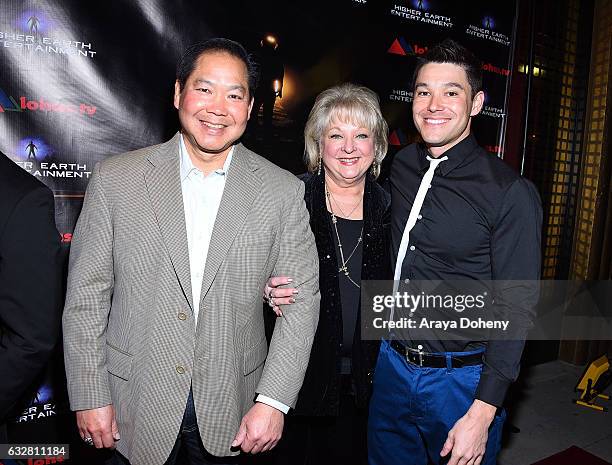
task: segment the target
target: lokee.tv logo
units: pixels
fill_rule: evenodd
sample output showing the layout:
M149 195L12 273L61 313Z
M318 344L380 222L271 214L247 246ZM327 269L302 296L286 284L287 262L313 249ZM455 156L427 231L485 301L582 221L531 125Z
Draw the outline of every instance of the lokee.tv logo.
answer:
M389 48L387 52L393 54L401 55L403 56L410 55L415 56L419 55L423 55L427 52L428 48L425 46L421 46L417 44L409 44L404 37L400 37L395 39Z
M494 65L490 63L485 63L487 64L483 64L482 69L485 71L497 74L504 76L509 76L510 74L510 70L505 68L501 68Z
M69 103L53 102L40 98L36 100L31 100L24 96L20 96L18 100L13 97L0 88L0 113L14 111L12 112L32 111L43 112L66 113L79 114L89 116L93 116L97 110L96 106L90 105L83 103L75 104Z
M484 147L486 151L487 151L494 154L503 154L504 150L500 145L485 145Z
M37 459L28 458L25 464L28 465L49 465L63 463L67 460L62 456L58 456L56 457L48 457ZM0 461L0 465L23 465L24 463L23 461L17 462L13 460L4 460Z
M15 111L20 112L22 110L16 100L12 96L5 93L3 89L0 88L0 113L4 113L6 111Z

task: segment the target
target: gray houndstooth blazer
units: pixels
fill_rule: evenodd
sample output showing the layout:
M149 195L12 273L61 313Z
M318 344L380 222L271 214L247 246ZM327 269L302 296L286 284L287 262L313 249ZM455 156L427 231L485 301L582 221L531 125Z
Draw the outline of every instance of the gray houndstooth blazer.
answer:
M66 303L63 318L65 361L71 409L82 410L114 404L121 438L117 449L134 464L164 464L176 440L191 385L201 434L205 448L215 456L231 455L230 446L243 416L253 404L256 391L293 407L303 379L318 318L319 297L317 252L303 198L303 182L240 145L236 146L214 228L205 268L197 328L194 323L187 240L179 172L179 134L170 141L159 145L108 158L94 168L72 243ZM294 305L287 307L276 325L269 352L264 335L261 294L266 280L272 275L292 276L300 290Z

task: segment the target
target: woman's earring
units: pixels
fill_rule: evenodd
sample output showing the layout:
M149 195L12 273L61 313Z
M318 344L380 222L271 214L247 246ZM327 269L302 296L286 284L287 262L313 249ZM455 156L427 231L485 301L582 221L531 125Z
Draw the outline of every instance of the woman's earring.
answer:
M318 160L318 164L317 175L320 176L321 174L322 160L322 156L320 155Z
M375 160L371 166L371 174L375 177L377 177L380 171L380 164L376 161Z

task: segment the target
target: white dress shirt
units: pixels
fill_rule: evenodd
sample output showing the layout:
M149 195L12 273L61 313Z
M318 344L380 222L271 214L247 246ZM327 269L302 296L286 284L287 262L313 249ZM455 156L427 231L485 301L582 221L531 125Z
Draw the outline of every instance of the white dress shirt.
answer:
M206 260L215 221L223 193L228 172L234 151L234 146L230 150L222 168L216 170L205 176L203 172L197 169L193 164L184 144L183 135L180 139L180 176L188 244L190 270L193 304L194 316L196 327L198 318L202 283ZM256 401L269 405L285 413L289 411L289 406L263 395L258 394Z
M200 303L201 289L206 260L217 212L219 208L226 180L226 176L230 165L234 149L231 149L222 168L214 171L206 176L194 166L184 144L183 138L181 135L180 146L180 173L189 255L191 282L195 323L197 324Z

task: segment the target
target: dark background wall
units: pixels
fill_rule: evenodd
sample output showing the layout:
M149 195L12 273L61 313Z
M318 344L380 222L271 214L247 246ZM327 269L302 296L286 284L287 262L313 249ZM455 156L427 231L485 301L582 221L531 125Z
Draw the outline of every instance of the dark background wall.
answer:
M278 1L116 0L89 2L74 0L4 0L0 12L0 150L52 188L56 197L56 221L67 251L93 164L109 155L165 141L179 128L172 102L175 63L184 47L196 41L222 35L239 41L261 61L268 79L261 86L273 86L274 78L282 82L282 95L274 99L271 123L265 121L264 108L252 118L243 140L247 146L296 174L302 172L303 126L317 93L344 80L364 84L377 92L390 129L390 150L382 174L398 149L418 139L411 118L411 81L416 58L440 40L450 36L474 51L484 61L485 109L473 124L477 140L494 156L500 156L538 185L545 209L544 278L552 279L609 277L610 255L606 245L610 166L596 163L609 151L609 139L596 134L609 132L609 110L595 99L608 86L607 75L596 82L596 77L609 68L610 0L508 1L396 0ZM32 400L26 399L12 429L15 438L64 442L74 439L73 417L68 412L60 352ZM527 360L530 364L557 358L562 347L555 341L534 344L528 349ZM581 364L600 347L566 348L567 358ZM278 47L265 50L266 36L273 36ZM591 150L584 141L593 135L600 145ZM591 188L599 203L586 204ZM587 224L598 220L602 228L588 229ZM593 123L593 111L605 115ZM600 256L597 266L589 257Z

